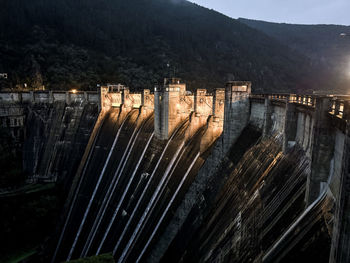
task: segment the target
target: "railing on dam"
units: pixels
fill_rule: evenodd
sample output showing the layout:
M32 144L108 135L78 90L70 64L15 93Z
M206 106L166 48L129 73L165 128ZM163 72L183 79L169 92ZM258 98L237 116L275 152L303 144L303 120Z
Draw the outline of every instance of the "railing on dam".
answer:
M336 127L344 133L346 133L348 121L350 120L350 96L342 95L308 95L286 94L250 94L250 98L252 105L263 104L267 107L267 103L280 109L282 116L289 106L296 107L296 112L303 112L309 115L311 119L316 119L317 112L320 111L324 112L330 120L333 127ZM262 120L265 117L261 116Z
M293 103L297 105L308 106L306 107L315 108L316 106L316 99L329 99L330 103L329 104L329 109L328 113L333 117L344 119L349 119L350 115L350 96L342 95L330 95L326 96L312 95L283 94L250 94L250 98L254 100L263 100L268 99L272 102L289 103Z
M269 99L272 101L286 103L294 103L302 105L311 107L315 107L316 101L316 97L311 95L307 95L287 94L251 94L250 98L255 99Z
M100 94L96 91L79 91L75 90L65 91L55 91L49 90L51 91L25 91L17 92L13 91L5 92L0 92L0 102L9 103L21 103L25 102L38 103L52 103L58 101L65 102L68 104L72 102L79 102L84 101L92 103L100 103Z

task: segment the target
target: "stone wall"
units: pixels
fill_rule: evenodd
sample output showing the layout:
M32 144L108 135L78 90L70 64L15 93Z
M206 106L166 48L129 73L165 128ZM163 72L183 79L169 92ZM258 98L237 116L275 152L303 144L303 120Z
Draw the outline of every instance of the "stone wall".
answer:
M194 234L203 215L211 204L208 196L213 198L214 192L208 193L208 189L219 188L225 178L219 179L220 167L223 163L229 150L243 132L244 128L249 124L262 132L266 138L278 133L281 138L283 154L287 154L297 146L306 161L312 164L304 172L308 175L305 192L300 196L305 199L306 205L313 206L309 208L311 212L316 207L323 207L323 203L317 206L321 202L334 198L338 203L336 212L331 209L333 201L328 202L322 214L326 219L330 216L334 218L333 227L337 229L336 239L342 240L339 234L340 223L345 217L341 212L344 205L340 204L341 196L344 196L344 161L346 153L346 132L343 119L346 115L345 106L339 107L330 114L329 98L291 95L250 95L247 88L244 92L244 83L230 83L226 85L224 120L224 129L223 133L216 143L210 155L199 172L195 180L181 204L177 210L173 219L162 236L151 256L150 261L155 263L165 252L167 246L171 244L176 236L181 236L182 231L189 231L189 227L194 228L190 232ZM305 214L310 213L306 207L302 216L304 221ZM326 221L327 228L332 225L331 221ZM320 198L323 194L327 192L327 198ZM214 180L218 185L208 185ZM300 222L296 217L295 227ZM200 94L197 98L201 98L205 94ZM337 243L332 241L334 248ZM212 110L215 112L216 103ZM194 218L195 214L200 216Z
M251 101L250 115L249 122L254 126L262 130L265 122L266 108L264 102L264 100L260 101Z
M95 92L87 91L32 91L28 92L0 92L0 102L20 103L24 102L37 103L52 103L56 101L62 101L67 103L76 102L87 102L99 104L100 102L100 97L99 93Z
M59 180L65 181L69 185L70 180L74 174L87 142L99 112L100 96L95 92L81 92L41 91L34 92L0 92L0 125L5 128L10 129L11 134L16 140L18 146L18 150L23 153L23 161L24 171L29 182L41 181L52 182Z

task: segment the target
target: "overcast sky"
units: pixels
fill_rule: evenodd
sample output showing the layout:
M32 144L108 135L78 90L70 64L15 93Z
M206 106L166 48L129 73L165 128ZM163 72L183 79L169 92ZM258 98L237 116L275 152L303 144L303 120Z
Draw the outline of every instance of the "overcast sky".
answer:
M190 1L215 10L234 18L242 17L246 18L276 22L281 22L303 24L337 24L350 25L350 0L190 0Z

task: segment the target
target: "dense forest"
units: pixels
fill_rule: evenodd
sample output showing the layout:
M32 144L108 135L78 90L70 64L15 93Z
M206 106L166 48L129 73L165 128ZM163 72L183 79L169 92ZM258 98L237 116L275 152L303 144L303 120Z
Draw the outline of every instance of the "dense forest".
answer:
M53 0L12 0L3 2L0 11L0 72L9 72L8 86L13 87L17 84L27 83L29 87L36 88L45 87L51 89L66 89L73 88L95 89L97 83L116 82L124 83L135 89L140 88L151 88L165 76L174 74L186 80L190 88L210 88L222 87L226 80L251 80L254 84L254 90L258 92L279 91L309 91L315 88L315 80L310 59L276 40L236 20L184 0L81 0L77 1L63 0L59 1Z
M317 70L318 74L316 75L321 83L327 88L341 92L349 92L350 82L350 26L332 25L297 25L281 23L274 23L240 18L239 21L272 37L281 43L302 54L310 59L312 67Z

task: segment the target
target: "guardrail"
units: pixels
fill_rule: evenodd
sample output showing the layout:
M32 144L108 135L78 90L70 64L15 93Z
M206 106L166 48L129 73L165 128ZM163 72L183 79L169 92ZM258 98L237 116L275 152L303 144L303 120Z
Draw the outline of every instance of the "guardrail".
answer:
M331 116L339 119L350 120L350 96L346 95L308 95L286 94L252 94L249 96L253 99L263 100L267 98L271 100L271 101L287 103L293 103L304 106L312 108L316 108L316 102L318 98L329 98L331 101L328 112Z
M7 102L11 103L18 102L18 103L25 102L46 102L63 101L67 101L84 100L89 102L98 103L100 99L99 98L99 93L95 91L79 91L75 90L63 91L53 91L37 91L7 92L0 92L0 102Z
M316 96L308 95L285 94L284 94L251 94L250 97L254 99L263 99L267 98L271 100L271 101L275 101L287 103L294 103L307 106L314 107L315 107L316 101Z

